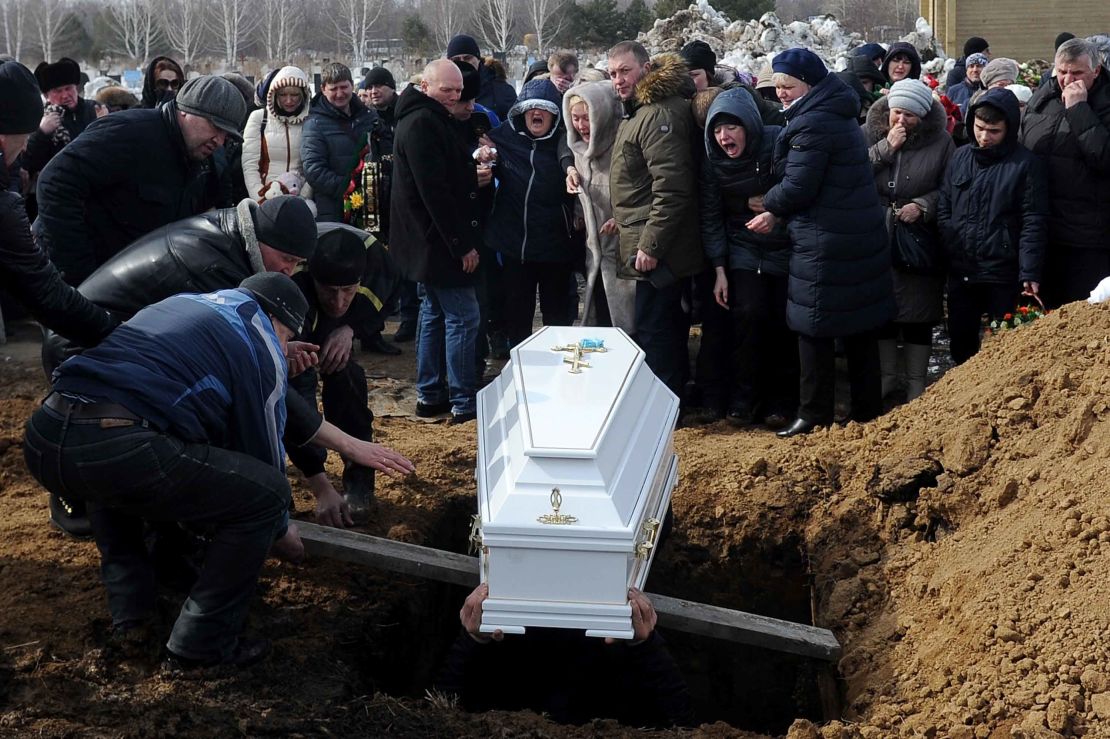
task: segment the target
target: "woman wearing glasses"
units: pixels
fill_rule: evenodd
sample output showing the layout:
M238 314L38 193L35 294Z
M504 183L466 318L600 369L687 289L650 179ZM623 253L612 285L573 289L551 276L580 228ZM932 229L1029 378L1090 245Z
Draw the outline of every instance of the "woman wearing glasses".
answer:
M185 75L181 66L171 58L163 56L153 58L145 75L140 108L155 108L170 100L174 99L185 80Z

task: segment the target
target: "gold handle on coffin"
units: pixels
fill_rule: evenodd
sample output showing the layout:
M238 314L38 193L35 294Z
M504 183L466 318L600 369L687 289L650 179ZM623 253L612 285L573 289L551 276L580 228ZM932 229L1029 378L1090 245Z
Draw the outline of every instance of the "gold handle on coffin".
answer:
M637 558L645 560L649 557L656 543L659 531L661 527L661 522L655 518L650 518L642 525L642 533L643 539L635 546L635 553Z
M370 161L368 156L362 171L364 196L362 208L363 212L363 228L368 231L378 231L380 227L380 205L379 201L381 189L381 167L379 162Z

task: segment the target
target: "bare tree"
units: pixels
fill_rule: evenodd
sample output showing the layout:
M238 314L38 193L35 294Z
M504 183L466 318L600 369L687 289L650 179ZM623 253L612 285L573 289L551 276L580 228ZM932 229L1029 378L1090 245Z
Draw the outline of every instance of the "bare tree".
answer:
M525 8L527 19L537 37L537 50L542 55L547 45L560 31L567 16L564 7L564 0L525 0Z
M38 42L44 59L51 62L55 60L55 47L61 39L64 30L70 19L71 12L68 0L38 0L37 4L32 10L34 24Z
M284 64L288 62L299 40L298 25L302 18L301 5L295 0L261 0L262 6L261 38L269 63Z
M440 49L445 50L451 38L455 35L463 32L469 24L472 5L468 0L431 0L423 5L426 16L430 20L433 39Z
M23 47L23 39L26 14L28 4L26 0L0 0L0 12L3 22L5 47L6 53L19 60Z
M179 59L182 65L190 65L205 48L205 14L204 0L164 0L162 26L167 42Z
M153 43L157 40L159 33L157 21L157 13L152 0L118 0L107 4L118 46L112 50L125 55L132 59L141 61L151 59L150 50Z
M365 61L369 50L369 44L373 27L381 14L384 6L384 0L337 0L332 19L340 43L350 49L352 57L352 63Z
M261 17L257 11L253 0L218 0L210 5L209 25L217 37L223 40L225 61L230 65L238 59L240 49L260 23Z
M487 45L498 51L505 52L512 44L516 23L517 5L516 0L482 0L481 8L484 12L479 15L479 26L483 37Z

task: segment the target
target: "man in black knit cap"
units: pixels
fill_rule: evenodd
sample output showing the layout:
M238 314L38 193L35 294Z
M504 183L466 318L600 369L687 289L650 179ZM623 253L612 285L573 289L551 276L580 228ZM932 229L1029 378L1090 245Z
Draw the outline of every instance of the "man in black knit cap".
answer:
M990 55L990 43L982 37L974 36L967 39L963 48L963 54L957 61L947 77L946 82L945 89L948 89L961 82L966 78L966 61L967 57L977 53L985 54L989 59Z

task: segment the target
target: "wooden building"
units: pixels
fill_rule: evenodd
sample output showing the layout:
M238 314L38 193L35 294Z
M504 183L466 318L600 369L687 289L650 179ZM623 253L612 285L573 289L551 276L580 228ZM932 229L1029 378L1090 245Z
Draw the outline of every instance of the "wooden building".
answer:
M1080 36L1088 36L1099 33L1110 33L1110 0L1001 0L920 0L920 13L932 26L939 42L947 55L956 58L962 56L963 43L969 36L981 36L990 42L992 56L1005 56L1021 61L1036 59L1052 60L1054 38L1064 30Z

